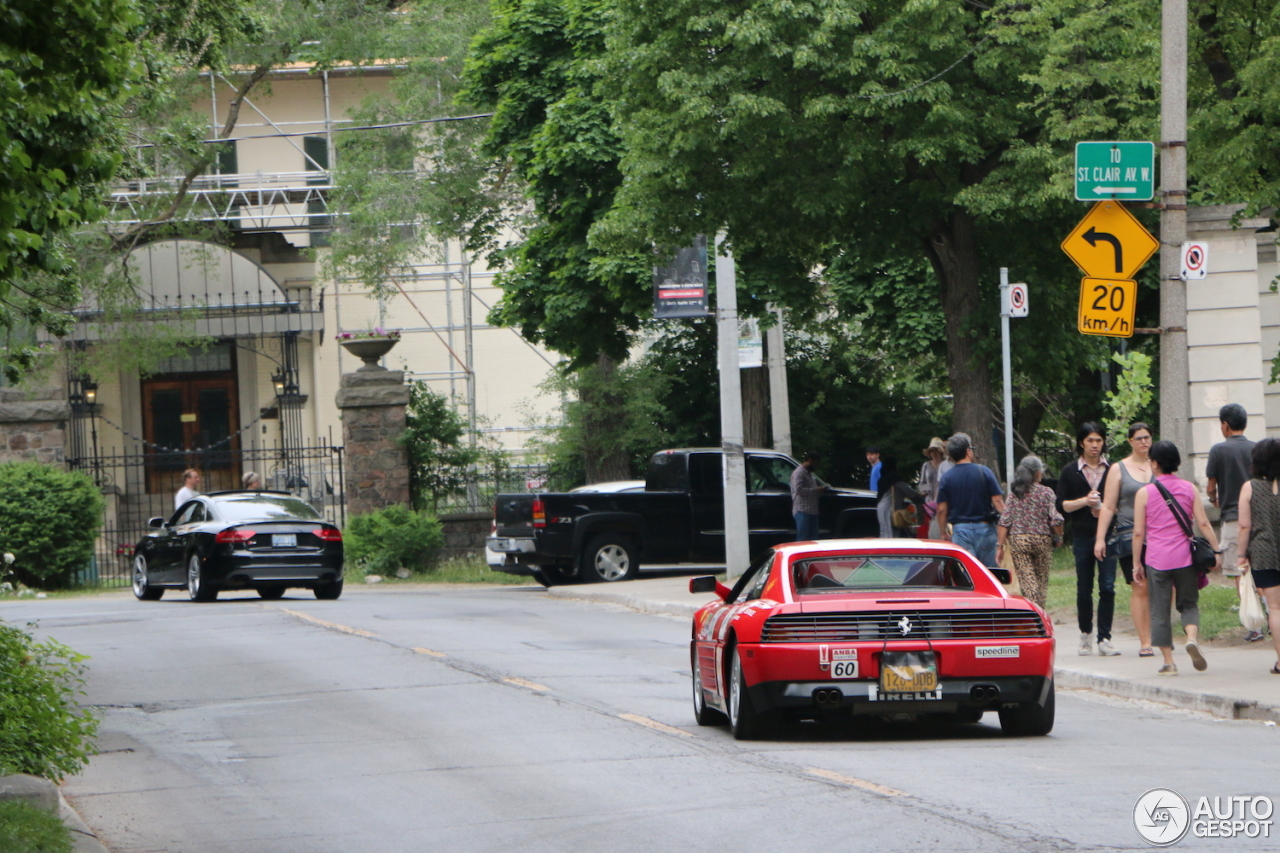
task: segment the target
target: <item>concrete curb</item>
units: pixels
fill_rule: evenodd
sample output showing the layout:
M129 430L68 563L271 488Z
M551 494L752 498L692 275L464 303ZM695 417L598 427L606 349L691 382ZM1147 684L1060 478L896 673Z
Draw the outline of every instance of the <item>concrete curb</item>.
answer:
M1087 689L1118 697L1154 701L1185 709L1206 712L1220 718L1280 722L1280 706L1261 702L1176 688L1164 685L1151 685L1064 667L1056 667L1055 676L1058 685L1070 689ZM700 607L702 602L687 603L654 600L631 592L614 591L606 586L576 585L547 588L547 595L556 598L603 602L621 605L641 612L689 617Z
M55 783L48 780L23 774L0 777L0 799L12 799L23 800L34 806L56 813L72 834L74 853L110 853L68 803Z
M1057 685L1067 688L1092 690L1125 698L1141 699L1158 702L1189 710L1209 712L1218 718L1280 722L1280 706L1218 695L1174 688L1161 685L1149 685L1112 677L1059 667L1054 670Z
M111 853L84 822L59 791L59 816L72 834L75 853Z
M578 586L550 587L545 591L549 597L590 601L598 601L617 604L643 612L659 614L683 616L692 616L702 604L654 601L639 595L603 590L595 590Z

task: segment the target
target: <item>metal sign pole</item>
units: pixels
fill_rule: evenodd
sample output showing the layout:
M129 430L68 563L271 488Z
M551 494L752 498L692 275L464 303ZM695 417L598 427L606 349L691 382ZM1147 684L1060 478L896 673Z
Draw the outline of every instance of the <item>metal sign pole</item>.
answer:
M1014 455L1012 399L1010 326L1010 287L1007 268L1000 268L1001 320L1002 342L1002 361L1004 396L1005 468L1006 494L1012 483L1014 467Z

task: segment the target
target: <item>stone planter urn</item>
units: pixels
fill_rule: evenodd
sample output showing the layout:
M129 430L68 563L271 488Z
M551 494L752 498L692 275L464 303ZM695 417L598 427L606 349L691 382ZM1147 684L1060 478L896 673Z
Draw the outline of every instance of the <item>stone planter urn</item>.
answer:
M357 372L381 371L385 370L377 361L383 357L398 343L399 338L387 337L361 337L341 341L341 345L349 352L364 361L364 365L358 368Z

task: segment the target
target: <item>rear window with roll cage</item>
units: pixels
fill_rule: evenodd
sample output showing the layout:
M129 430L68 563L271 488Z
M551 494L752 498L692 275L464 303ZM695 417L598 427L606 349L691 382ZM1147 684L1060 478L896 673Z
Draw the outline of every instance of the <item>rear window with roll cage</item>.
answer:
M974 586L968 570L961 561L953 557L933 555L887 554L883 555L865 555L823 556L796 560L791 567L794 588L797 594L824 594L865 590L932 589L973 590Z

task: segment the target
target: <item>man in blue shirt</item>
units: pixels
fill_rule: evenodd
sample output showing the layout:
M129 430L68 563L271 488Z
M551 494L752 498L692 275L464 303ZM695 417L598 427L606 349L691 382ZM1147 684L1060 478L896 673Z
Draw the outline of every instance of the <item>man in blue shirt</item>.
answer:
M939 485L937 509L937 517L941 540L953 542L969 551L985 565L993 567L997 565L996 558L997 535L995 521L1004 506L1001 488L993 473L987 467L975 463L970 437L963 433L956 433L947 440L947 454L956 464L943 475Z
M877 446L870 446L866 448L866 458L871 468L869 487L870 491L877 492L882 466L880 458L880 452Z

